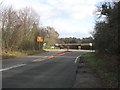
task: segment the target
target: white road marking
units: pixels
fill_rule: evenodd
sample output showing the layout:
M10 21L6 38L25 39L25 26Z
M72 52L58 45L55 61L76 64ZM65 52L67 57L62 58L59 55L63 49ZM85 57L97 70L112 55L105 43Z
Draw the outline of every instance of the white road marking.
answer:
M65 54L66 53L62 53L60 54L54 54L49 56L45 56L45 57L33 60L32 62L38 62L46 60L52 58L60 56Z
M74 62L74 63L78 63L77 62L80 56L77 56Z
M7 68L1 69L0 68L0 72L3 71L9 70L15 68L27 65L28 64L18 64L20 65L15 65Z

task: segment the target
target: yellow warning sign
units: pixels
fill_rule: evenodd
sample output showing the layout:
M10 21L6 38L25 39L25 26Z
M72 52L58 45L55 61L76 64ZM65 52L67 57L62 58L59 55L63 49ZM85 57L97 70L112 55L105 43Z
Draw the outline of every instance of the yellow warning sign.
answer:
M43 37L39 36L37 36L37 42L43 42Z

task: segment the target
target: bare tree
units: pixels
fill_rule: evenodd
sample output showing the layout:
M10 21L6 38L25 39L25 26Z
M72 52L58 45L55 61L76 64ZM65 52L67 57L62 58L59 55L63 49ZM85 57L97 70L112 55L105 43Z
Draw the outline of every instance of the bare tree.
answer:
M34 50L34 49L38 50L38 42L36 41L37 37L37 36L42 35L40 36L44 37L45 41L48 45L49 46L53 45L58 41L58 37L59 35L56 30L52 27L45 27L47 28L40 26L40 16L31 8L25 8L17 11L13 9L15 8L9 7L10 8L6 7L8 8L4 8L3 12L1 14L0 21L1 19L0 27L1 25L1 29L3 36L2 35L3 44L2 42L3 48L4 48L11 50ZM41 44L43 44L42 42Z
M56 30L52 27L48 26L47 29L47 34L45 38L45 42L46 42L48 47L55 45L55 43L58 43L58 39L59 35L57 31L54 31Z
M39 28L39 22L40 18L39 15L37 15L35 11L33 9L29 8L25 8L25 9L19 11L19 17L21 18L20 23L22 27L21 30L21 34L22 38L21 36L21 42L24 42L20 44L24 44L27 43L25 44L31 43L32 44L31 47L34 47L34 43L37 43L35 41L36 35L35 37L36 34L34 33L38 32ZM24 49L27 48L29 47L27 45L21 45L25 47L21 47L24 48Z
M30 8L26 8L22 10L16 11L11 7L4 9L4 12L2 13L1 22L2 20L1 24L3 36L2 38L3 40L3 46L8 49L12 50L23 49L29 49L27 48L32 49L30 48L34 49L35 37L36 37L35 34L39 28L39 16Z

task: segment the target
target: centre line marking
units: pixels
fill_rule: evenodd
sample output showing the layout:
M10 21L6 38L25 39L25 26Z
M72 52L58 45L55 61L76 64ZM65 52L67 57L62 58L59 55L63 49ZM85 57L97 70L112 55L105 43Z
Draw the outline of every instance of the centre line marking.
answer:
M0 72L3 71L9 70L14 68L21 67L26 65L28 64L18 64L20 65L15 65L7 68L1 69L0 68Z

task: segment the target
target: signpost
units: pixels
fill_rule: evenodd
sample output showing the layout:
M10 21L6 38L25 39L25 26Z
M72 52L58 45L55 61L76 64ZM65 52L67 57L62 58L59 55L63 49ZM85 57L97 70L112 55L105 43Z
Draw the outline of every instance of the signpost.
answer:
M92 52L92 43L89 43L91 52Z
M44 41L43 37L39 36L37 36L37 41L39 44L39 50L41 48L40 43L42 43Z
M81 46L78 46L78 50L82 49L81 48Z
M70 47L70 46L68 44L67 49L68 52Z
M43 37L39 36L37 36L37 42L43 42Z

